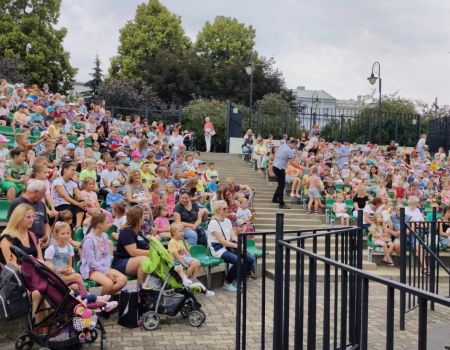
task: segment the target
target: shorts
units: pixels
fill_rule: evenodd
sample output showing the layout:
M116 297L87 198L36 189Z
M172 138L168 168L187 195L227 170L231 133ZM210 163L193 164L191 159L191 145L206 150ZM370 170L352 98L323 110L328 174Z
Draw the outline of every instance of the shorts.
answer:
M112 268L120 272L125 275L126 273L126 269L129 258L125 258L123 259L117 259L119 260L114 259L112 264Z
M292 181L292 177L290 176L285 176L285 182L286 184L290 184Z
M15 188L16 194L17 197L23 190L25 188L25 184L21 183L17 183L10 181L3 181L0 186L3 190L5 192L6 192L11 188Z
M189 256L183 255L181 255L181 256L186 264L189 266L190 266L192 262L196 260L196 259ZM174 264L177 265L181 265L181 263L176 259L174 259Z
M391 241L385 241L378 239L376 240L374 240L374 244L376 244L380 246L384 243L391 243Z
M408 235L405 237L406 245L409 248L411 245L411 237L412 236ZM400 243L400 238L398 237L394 239L394 242L398 243L396 242Z
M308 194L310 198L315 199L319 199L320 197L320 193L318 189L316 188L309 188L309 192Z

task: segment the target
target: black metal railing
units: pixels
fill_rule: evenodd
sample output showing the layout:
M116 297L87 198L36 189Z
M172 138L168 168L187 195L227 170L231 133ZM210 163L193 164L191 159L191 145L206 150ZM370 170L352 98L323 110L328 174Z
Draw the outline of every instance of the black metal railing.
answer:
M276 214L276 232L251 233L257 237L261 237L263 250L267 250L267 240L275 238L275 259L273 289L273 298L267 299L266 264L266 256L262 256L263 262L260 294L252 290L251 303L261 305L259 335L255 336L255 318L253 313L251 345L253 349L259 338L258 347L277 349L368 349L370 344L368 327L369 321L377 317L373 309L369 309L369 291L372 284L379 294L379 288L386 288L386 298L384 303L386 311L385 334L376 332L377 343L384 336L386 350L394 348L394 330L395 291L400 292L400 296L410 295L415 298L419 309L418 320L418 350L427 349L427 318L428 304L435 303L450 308L450 300L424 289L384 278L363 270L363 228L359 227L336 227L313 230L285 231L283 226L284 216L281 212ZM238 289L236 308L236 350L246 349L248 340L247 336L248 330L247 325L248 287L241 261L242 255L247 253L247 233L238 235L238 277L237 281ZM267 300L273 304L273 317L272 322L265 318L270 316ZM360 222L363 215L359 215Z
M433 208L431 221L427 222L405 222L405 209L401 208L400 219L401 224L400 229L400 282L407 285L427 291L431 293L440 294L446 296L450 296L450 268L448 262L450 256L446 254L447 261L444 261L444 257L441 250L445 247L442 242L440 234L444 225L449 225L450 223L437 220L436 208ZM405 324L405 314L410 311L416 309L419 305L415 294L407 293L400 293L400 329L404 330ZM434 304L432 301L430 305L431 310L434 310ZM444 284L443 290L440 290L440 285Z

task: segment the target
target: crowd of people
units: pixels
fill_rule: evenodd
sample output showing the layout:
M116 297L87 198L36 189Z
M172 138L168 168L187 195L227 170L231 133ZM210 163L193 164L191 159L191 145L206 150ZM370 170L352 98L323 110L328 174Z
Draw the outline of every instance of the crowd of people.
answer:
M82 281L91 280L101 286L103 295L113 295L119 292L132 276L143 286L148 276L142 268L142 261L149 256L149 238L154 237L166 246L173 259L176 270L187 288L197 277L201 262L189 255L189 247L200 244L209 247L212 255L230 263L224 288L230 292L236 292L236 233L251 229L254 216L252 205L252 191L249 186L236 183L233 178L221 179L213 162L202 162L199 152L187 152L180 123L166 126L163 121L148 122L138 115L112 116L103 101L86 106L83 98L72 99L50 91L47 85L26 87L22 84L10 85L3 79L0 83L0 185L3 195L10 203L7 225L0 237L0 263L20 264L10 249L13 244L44 262L73 288L84 293ZM210 118L205 118L204 130L207 152L215 132ZM246 259L248 278L256 278L252 256L248 255ZM209 297L215 294L203 288L203 292ZM79 260L79 270L75 270L74 260Z
M320 137L320 127L315 125L308 135L303 132L299 138L284 136L276 147L271 137L265 140L260 135L254 136L252 130L248 130L244 138L243 153L251 153L251 158L258 172L265 170L269 176L277 177L278 185L271 202L279 204L280 209L290 209L284 202L285 186L290 185L289 197L306 199L307 213L323 213L327 210L342 225L349 225L352 219L356 221L358 210L363 210L363 226L371 234L374 244L382 248L384 255L383 261L393 267L392 253L399 253L399 209L405 207L406 218L410 222L430 221L433 207L437 209L439 241L441 247L448 248L450 205L450 155L446 154L442 146L436 153L431 154L426 143L426 135L422 134L416 147L400 147L394 140L385 146L368 143L364 145L351 144L347 142L327 142Z

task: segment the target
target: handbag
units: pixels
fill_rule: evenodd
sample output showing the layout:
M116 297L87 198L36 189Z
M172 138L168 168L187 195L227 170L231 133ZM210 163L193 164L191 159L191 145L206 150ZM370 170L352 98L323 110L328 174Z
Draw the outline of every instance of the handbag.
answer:
M200 228L196 228L195 230L197 234L197 244L200 245L207 246L207 236L205 230L206 229Z
M127 286L121 290L119 300L118 313L119 315L118 324L128 328L136 328L140 326L140 319L143 312L143 309L140 296L139 287L135 286Z
M214 129L213 128L210 134L212 136L216 135L216 133Z

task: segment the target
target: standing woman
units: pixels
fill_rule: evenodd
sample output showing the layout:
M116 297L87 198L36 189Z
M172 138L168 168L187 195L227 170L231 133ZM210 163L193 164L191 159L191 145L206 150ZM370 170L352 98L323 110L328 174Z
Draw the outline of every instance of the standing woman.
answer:
M65 210L69 210L73 213L76 220L75 225L76 229L81 227L87 204L83 201L79 200L82 196L77 184L74 180L75 172L75 165L71 162L67 162L62 164L61 175L52 183L51 194L55 208L59 212Z
M211 140L213 135L214 137L215 133L214 127L209 117L205 117L204 131L206 147L206 152L210 152L211 146Z
M237 248L237 237L233 229L231 221L226 217L228 208L227 203L223 200L219 200L214 205L214 210L215 214L210 221L207 232L212 256L214 257L223 259L227 263L232 264L226 275L224 289L230 292L236 292L237 288L234 283L236 279L237 269L237 255L235 251ZM256 277L253 271L254 267L254 259L248 252L243 258L244 272L254 279Z

